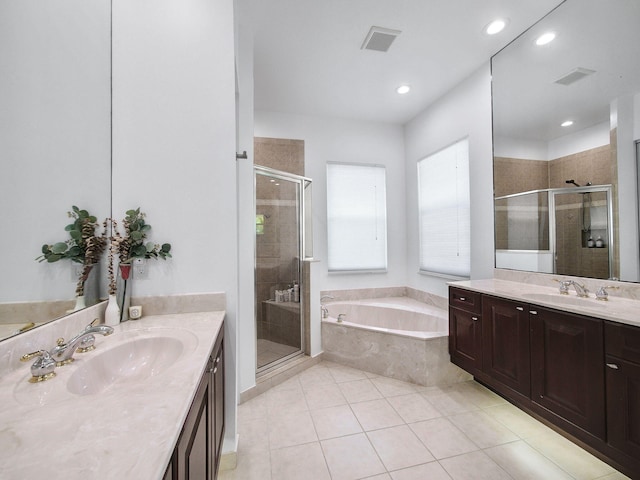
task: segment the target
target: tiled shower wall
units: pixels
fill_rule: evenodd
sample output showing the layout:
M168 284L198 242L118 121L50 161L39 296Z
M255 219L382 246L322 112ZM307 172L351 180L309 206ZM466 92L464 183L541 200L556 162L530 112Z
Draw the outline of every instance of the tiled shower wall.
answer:
M494 158L494 180L496 197L532 190L571 187L565 180L572 180L584 187L589 181L594 185L613 184L615 197L617 177L615 158L615 147L607 145L548 161L528 160L499 157ZM600 249L586 248L582 234L581 213L581 195L574 195L575 200L562 206L558 213L562 218L558 218L556 234L557 243L556 247L559 254L558 273L570 275L584 275L595 278L608 278L608 247ZM498 212L496 216L496 245L507 245L506 218L501 218L506 212ZM617 217L617 202L614 202L614 222Z
M257 338L282 343L300 348L300 316L291 314L285 309L264 303L275 298L275 290L281 290L299 280L297 266L298 242L296 200L295 188L283 181L277 186L266 177L259 177L256 187L256 213L264 216L264 233L256 236L256 306ZM304 141L298 140L263 138L254 138L255 164L298 175L304 175Z

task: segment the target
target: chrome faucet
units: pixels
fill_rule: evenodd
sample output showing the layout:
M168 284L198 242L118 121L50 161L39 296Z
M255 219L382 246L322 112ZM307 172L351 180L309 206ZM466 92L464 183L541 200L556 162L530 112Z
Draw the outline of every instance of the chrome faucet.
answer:
M93 344L95 340L94 334L100 334L104 336L111 335L114 331L112 327L105 325L94 325L95 321L90 324L81 332L66 343L63 338L59 338L55 347L49 352L51 356L56 362L57 366L61 366L67 364L73 361L73 354L80 349L85 352L96 348Z
M569 287L573 286L575 290L578 297L587 298L589 291L583 284L580 284L572 280L561 280L553 279L560 283L559 293L565 295L569 293Z
M322 301L325 299L334 299L334 297L330 295L325 295L320 298L321 303L321 310L322 318L328 318L329 314L328 310L326 306L322 304Z

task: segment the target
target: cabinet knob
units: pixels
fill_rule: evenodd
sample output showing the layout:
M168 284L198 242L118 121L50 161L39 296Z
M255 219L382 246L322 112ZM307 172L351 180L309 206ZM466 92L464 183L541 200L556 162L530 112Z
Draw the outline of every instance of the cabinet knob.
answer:
M220 357L217 357L215 361L215 362L217 365L220 361Z
M619 369L619 366L616 364L612 363L608 363L605 365L610 368L615 370Z
M213 370L214 375L216 372L217 374L217 368L216 366Z
M473 321L478 321L478 317L474 317L476 316L472 317L471 317Z
M459 300L462 301L466 301L466 297L459 297Z
M537 315L538 313L538 312L534 310L530 310L529 313L532 315Z
M518 307L517 305L516 310L520 311L524 311L524 308L519 306Z

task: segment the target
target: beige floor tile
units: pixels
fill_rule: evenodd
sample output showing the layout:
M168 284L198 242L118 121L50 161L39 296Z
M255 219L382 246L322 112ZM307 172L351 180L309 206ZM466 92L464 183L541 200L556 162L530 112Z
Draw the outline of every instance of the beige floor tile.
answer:
M361 433L362 429L356 417L353 413L348 404L310 411L316 430L317 434L320 440Z
M441 416L440 412L423 396L417 393L412 394L390 397L387 400L406 423L413 423L439 417Z
M575 479L582 480L589 480L613 473L614 469L589 453L555 432L551 431L544 434L527 438L526 442L539 452L547 457L565 471L572 475Z
M243 403L238 406L238 418L247 419L245 420L254 419L266 418L268 413L267 406L267 399L266 395L259 395Z
M384 397L389 397L408 394L417 392L414 385L410 383L385 377L371 378L372 382Z
M368 477L367 478L361 480L392 480L391 476L387 473L383 473L385 474L381 474Z
M328 368L324 367L318 367L317 365L299 374L299 380L302 386L305 391L309 388L320 385L334 384L335 381Z
M271 458L272 478L280 480L331 480L321 447L318 442L303 445L271 450Z
M449 388L439 389L432 389L421 392L421 394L439 411L446 416L480 409L470 398L460 391Z
M307 411L308 407L305 396L301 388L284 389L272 389L266 392L267 398L267 407L269 415L270 416L278 415L286 413Z
M436 458L441 459L478 450L478 447L472 442L456 427L447 418L437 418L429 420L408 425Z
M631 480L630 478L626 476L621 473L616 471L616 472L599 478L596 480Z
M380 429L405 424L402 419L391 406L386 399L379 399L351 404L351 408L356 416L360 424L365 431Z
M271 449L280 448L313 442L318 440L312 420L309 412L291 412L275 416L270 418L268 432L270 445Z
M570 480L572 477L534 449L524 441L520 441L494 447L484 451L489 456L516 480L537 480L542 478L546 480Z
M512 480L512 477L482 451L477 451L445 459L440 461L441 465L454 480ZM537 480L551 480L541 475Z
M330 471L332 480L354 480L385 473L385 469L365 434L354 435L321 441L322 448Z
M338 383L367 379L367 375L363 371L348 367L332 364L335 366L329 366L329 370L335 381Z
M479 407L482 408L508 403L506 400L477 382L473 381L468 381L456 384L452 386L452 390L462 393L468 399Z
M381 394L377 389L370 379L364 379L353 381L340 383L338 384L343 394L349 403L361 402L370 400L383 398Z
M380 458L388 471L396 470L422 464L434 460L434 458L421 441L416 436L407 425L401 425L399 426L373 431L367 433L369 440L374 447Z
M243 418L238 418L238 425L239 445L245 452L264 451L268 451L270 447L268 433L268 422L266 418L262 419L253 419L247 420Z
M525 439L537 435L547 433L551 431L548 427L526 413L509 403L498 405L486 408L483 411L507 427L521 438Z
M305 395L309 409L312 410L334 406L348 404L345 398L337 384L333 383L331 384L315 385L305 388Z
M451 478L444 469L437 461L425 464L391 472L391 476L392 480L451 480Z
M271 465L269 452L255 452L250 455L242 454L239 450L237 458L237 464L235 469L219 472L218 480L267 480L271 479Z
M518 436L502 424L481 410L453 415L447 418L455 425L472 441L481 448L486 448L519 440Z

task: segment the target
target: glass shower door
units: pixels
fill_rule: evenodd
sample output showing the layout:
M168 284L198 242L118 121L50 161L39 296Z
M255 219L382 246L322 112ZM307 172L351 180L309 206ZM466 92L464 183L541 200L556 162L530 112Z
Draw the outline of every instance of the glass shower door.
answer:
M301 177L261 167L255 167L255 212L256 216L255 287L257 347L257 372L261 373L303 352L303 342L301 266L303 229L302 216L302 200L304 181Z

